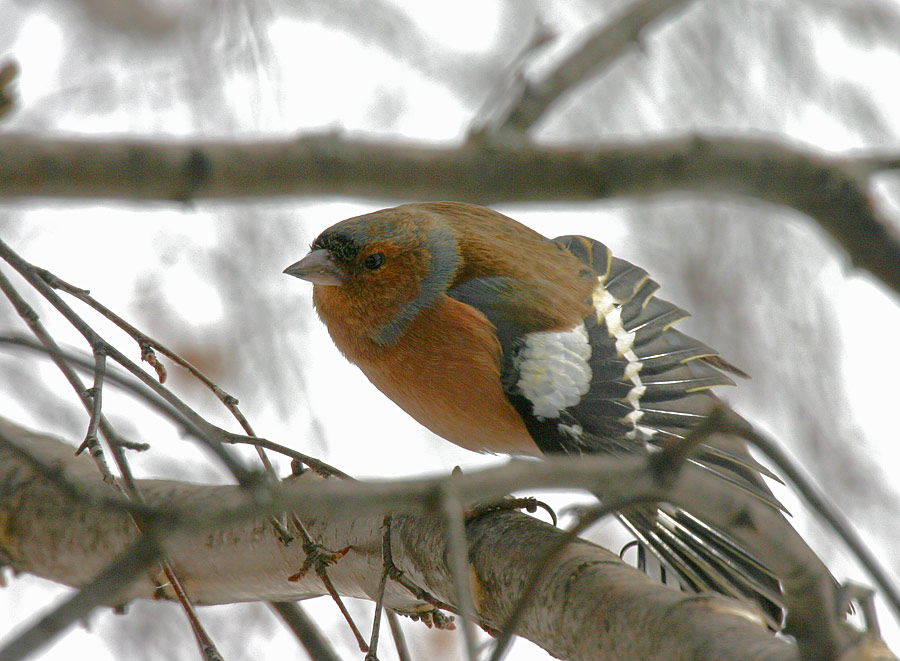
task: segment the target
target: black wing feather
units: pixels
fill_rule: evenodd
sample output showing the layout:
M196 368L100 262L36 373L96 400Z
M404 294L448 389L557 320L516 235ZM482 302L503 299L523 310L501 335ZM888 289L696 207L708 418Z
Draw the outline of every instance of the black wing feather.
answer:
M521 320L529 318L514 282L499 276L474 278L452 288L447 295L480 310L495 326L502 350L501 371L505 391L539 448L546 454L603 453L621 455L651 452L654 447L685 437L708 416L718 402L708 389L734 383L722 370L746 376L721 358L712 349L671 327L689 314L654 295L658 287L645 270L613 256L605 245L582 236L565 236L553 241L579 258L591 270L606 293L597 302L603 309L583 320L590 349L588 390L577 403L548 418L535 415L535 407L519 386L520 353L530 337ZM625 526L689 589L747 597L760 603L774 626L779 621L782 607L779 582L760 562L725 533L707 525L680 509L664 506L658 509L633 510L619 515ZM772 475L752 458L742 444L726 441L724 447L702 446L690 461L775 508L780 508L760 475Z
M622 331L630 334L630 352L627 357L618 350L614 330L603 316L584 319L592 351L590 359L591 378L590 389L577 404L561 412L560 417L543 421L532 414L531 402L516 389L516 373L504 375L509 396L543 453L594 453L629 454L652 451L653 447L688 435L719 402L708 389L735 383L723 371L746 377L744 373L719 357L713 349L671 327L689 314L654 295L659 285L641 268L614 257L603 244L584 237L568 236L555 239L555 243L569 250L596 273L599 282L614 301ZM726 534L679 509L667 506L656 510L631 511L619 515L625 525L667 567L675 572L683 586L698 591L713 591L758 601L774 627L780 620L783 605L779 581L754 556ZM702 446L690 461L777 509L781 507L760 476L774 477L753 459L742 445L724 447ZM634 369L639 361L639 421L635 424L625 417L634 414L635 379L626 376L626 369ZM521 345L521 337L503 347L513 358L503 361L507 369L516 370L514 355ZM583 431L578 437L560 430L576 425Z

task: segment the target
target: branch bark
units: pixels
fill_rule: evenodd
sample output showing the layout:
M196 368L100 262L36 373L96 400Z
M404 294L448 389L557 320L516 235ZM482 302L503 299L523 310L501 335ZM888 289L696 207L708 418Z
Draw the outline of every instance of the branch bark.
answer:
M572 544L551 567L535 567L542 550L555 543L561 532L526 515L507 512L475 518L466 525L477 614L487 627L501 628L533 570L542 571L540 586L517 631L560 658L795 659L795 645L772 637L745 605L722 598L681 593L659 585L603 549L582 541ZM139 539L124 510L112 510L99 498L74 498L10 449L10 443L64 472L56 474L86 493L109 491L88 459L72 457L72 446L2 421L0 431L5 442L0 450L0 541L6 562L16 569L75 586L84 585ZM301 599L324 594L324 589L313 573L294 583L286 579L304 561L301 549L280 544L262 513L240 487L191 484L145 479L139 483L149 505L185 517L175 532L160 539L163 548L196 603ZM393 561L412 579L440 599L453 602L454 583L445 559L448 551L444 524L439 517L421 514L428 497L412 498L410 482L403 487L407 497L400 498L396 484L364 485L339 480L289 478L272 495L272 511L292 501L316 539L327 546L352 544L352 550L328 572L342 595L374 599L380 573L382 516L405 505L406 513L394 517ZM112 606L137 598L170 597L151 571L101 601ZM406 613L431 609L399 586L389 582L385 605ZM458 493L470 502L475 484L462 483ZM487 474L474 482L493 482Z

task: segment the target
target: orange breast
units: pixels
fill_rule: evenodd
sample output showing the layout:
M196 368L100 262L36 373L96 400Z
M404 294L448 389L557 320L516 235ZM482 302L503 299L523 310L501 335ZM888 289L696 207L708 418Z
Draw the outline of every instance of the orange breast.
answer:
M540 456L540 452L528 432L521 418L505 397L499 375L500 346L489 322L477 309L443 296L436 304L422 311L410 323L398 344L385 347L358 336L342 336L339 328L329 329L338 348L363 371L373 384L425 427L453 443L473 451Z

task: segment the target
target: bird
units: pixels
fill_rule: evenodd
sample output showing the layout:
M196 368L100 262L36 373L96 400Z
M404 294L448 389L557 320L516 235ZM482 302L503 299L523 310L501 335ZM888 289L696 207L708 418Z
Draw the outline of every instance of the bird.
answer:
M721 403L711 388L735 384L731 376L748 376L706 345L672 327L688 313L655 295L659 286L644 269L617 257L600 241L572 234L551 239L492 209L462 202L408 203L344 220L320 232L307 255L283 271L313 284L313 305L339 351L397 405L436 435L474 452L532 456L647 453L687 436ZM779 581L754 554L724 532L677 507L662 506L619 512L618 517L640 544L677 576L682 587L699 592L716 592L757 602L772 628L777 628L784 608ZM775 507L781 508L762 478L775 476L755 460L742 442L702 446L690 460Z

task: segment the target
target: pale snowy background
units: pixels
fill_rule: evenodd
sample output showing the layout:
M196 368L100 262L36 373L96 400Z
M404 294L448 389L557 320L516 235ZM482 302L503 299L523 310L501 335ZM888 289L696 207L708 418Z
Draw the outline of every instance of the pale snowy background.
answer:
M1 0L0 56L13 56L21 66L19 110L0 124L0 131L136 136L282 137L321 128L432 142L459 142L540 23L557 38L527 69L531 75L545 70L590 27L629 3L580 0L332 1ZM27 258L81 287L193 361L237 397L258 433L319 457L357 476L410 475L503 460L472 455L426 433L340 358L312 312L309 286L281 274L320 230L340 219L404 201L304 198L185 205L27 201L0 204L0 235ZM741 413L782 440L897 574L900 543L896 409L900 368L900 305L867 275L849 272L846 259L812 222L795 212L754 202L683 195L652 200L498 207L547 235L585 233L606 242L617 254L645 266L663 286L661 295L695 314L684 326L755 377L724 393ZM541 141L586 144L685 133L761 130L828 151L900 148L900 3L895 0L699 0L649 32L642 45L551 111L535 135ZM40 659L68 659L80 653L95 659L196 659L197 653L184 617L172 604L136 603L125 617L101 611L45 651ZM0 353L0 412L24 424L80 438L87 420L53 368L20 355ZM106 391L104 410L123 432L152 442L155 450L132 461L140 474L205 481L227 479L161 420L144 416L140 405ZM203 620L227 660L306 657L262 604L201 609ZM69 591L25 575L0 592L0 638ZM869 582L844 551L787 492L779 492L836 576ZM456 633L431 632L407 620L404 624L416 659L461 659ZM323 599L307 604L343 658L362 659L332 603ZM218 423L231 424L211 396L172 369L175 390ZM884 178L877 202L889 217L900 219L896 180ZM0 301L0 333L24 330L12 311ZM614 549L626 538L607 525L591 535ZM542 651L520 640L509 658L547 659ZM882 606L887 640L900 650L898 625ZM349 604L363 629L371 614L370 603ZM74 345L78 339L47 314L46 320ZM396 658L386 640L379 658ZM136 360L137 347L122 343Z

